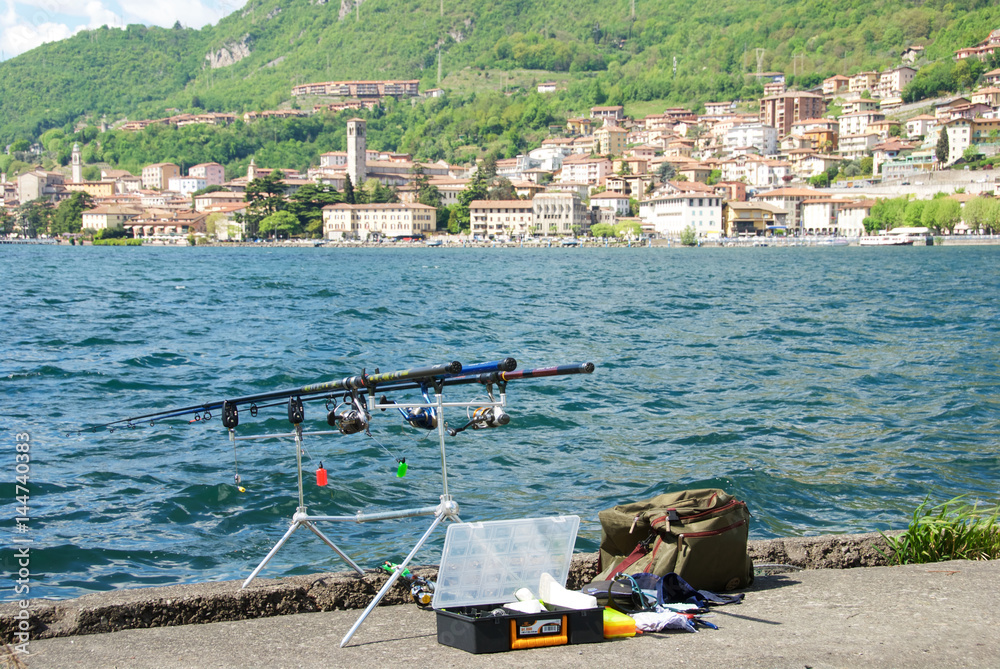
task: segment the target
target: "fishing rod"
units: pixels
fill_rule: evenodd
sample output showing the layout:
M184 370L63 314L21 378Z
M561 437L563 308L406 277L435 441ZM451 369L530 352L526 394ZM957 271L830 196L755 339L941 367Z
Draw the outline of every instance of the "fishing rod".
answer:
M464 372L458 376L441 378L435 382L442 386L477 384L488 386L492 384L499 385L510 380L545 377L549 376L593 373L595 368L593 363L588 362L513 372L495 372L475 374L468 374ZM432 411L420 413L420 409L410 410L397 407L405 421L414 427L431 430L437 426ZM430 404L428 381L412 382L404 381L377 387L378 391L384 393L412 390L420 390L426 403ZM336 398L332 393L324 392L309 396L299 396L303 402L325 400L329 403ZM251 415L256 416L258 410L287 405L286 400L282 400L263 404L251 404ZM190 407L157 416L156 421L191 414ZM383 410L393 407L395 403L383 395L375 407ZM214 416L210 413L199 416L196 412L194 422L209 420ZM359 396L363 397L368 394L368 390L363 388L356 391ZM129 427L139 427L133 423ZM466 367L467 370L475 367Z
M195 420L210 419L212 411L222 411L224 426L235 427L238 422L238 406L250 404L252 415L256 415L255 404L295 397L306 398L341 391L374 393L381 386L387 386L384 390L392 390L394 385L404 382L422 381L426 382L432 379L444 379L461 374L503 372L513 371L516 367L516 359L508 357L497 361L475 364L465 367L458 361L391 372L367 374L363 371L360 375L346 377L342 379L311 384L297 388L274 391L245 396L227 400L220 400L120 419L106 423L83 427L77 432L88 431L95 432L103 427L113 431L115 426L134 427L136 423L148 421L152 424L160 420L195 414Z

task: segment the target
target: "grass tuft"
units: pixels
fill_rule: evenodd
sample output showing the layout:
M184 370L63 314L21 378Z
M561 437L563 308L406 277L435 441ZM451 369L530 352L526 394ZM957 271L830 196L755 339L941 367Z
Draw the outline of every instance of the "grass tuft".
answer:
M882 554L891 565L930 563L949 560L986 560L1000 558L1000 525L998 521L1000 506L981 510L978 504L968 505L960 496L936 505L931 506L928 498L915 510L908 529L901 534L891 537L881 533L891 550L891 555Z

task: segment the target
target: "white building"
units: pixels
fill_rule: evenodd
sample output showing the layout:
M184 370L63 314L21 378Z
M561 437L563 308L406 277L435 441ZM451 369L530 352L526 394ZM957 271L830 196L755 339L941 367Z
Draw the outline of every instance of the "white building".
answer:
M754 147L759 155L773 155L777 153L778 139L778 132L776 128L761 123L734 125L725 135L724 146L728 153L739 147Z
M875 200L860 200L856 201L846 202L839 207L837 223L838 234L849 237L858 237L865 234L863 220L869 216L871 208L875 205Z
M404 203L354 204L339 203L323 207L323 223L324 237L331 240L350 239L366 239L375 234L387 237L413 236L426 234L434 230L436 223L436 211L434 207L420 204Z
M613 210L617 216L628 216L630 212L630 207L629 196L608 191L591 196L590 201L591 207L604 208Z
M167 190L184 194L189 195L197 191L205 188L208 184L206 179L202 177L195 177L189 176L187 177L171 177L168 181L168 186Z
M814 235L831 235L837 232L839 206L844 202L831 198L816 198L803 201L801 207L802 221L801 230L803 234Z
M880 112L869 111L844 114L839 117L839 135L842 137L848 135L857 135L865 133L870 123L885 120L885 115Z
M709 195L700 191L662 191L640 202L640 218L645 226L650 225L660 237L678 237L686 228L691 227L698 237L718 236L722 234L722 198L716 195Z

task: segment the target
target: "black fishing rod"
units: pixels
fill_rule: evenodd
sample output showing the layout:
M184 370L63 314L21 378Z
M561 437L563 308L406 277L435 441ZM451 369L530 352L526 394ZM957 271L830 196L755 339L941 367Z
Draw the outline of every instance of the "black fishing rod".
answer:
M372 393L380 389L390 392L397 385L405 382L416 383L416 387L435 379L441 380L464 373L496 373L513 371L516 367L516 360L509 357L497 361L475 364L464 368L460 362L455 361L448 363L384 373L364 374L346 377L342 379L311 384L297 388L274 391L167 410L120 419L106 423L83 427L78 430L95 432L103 427L112 430L117 426L135 427L136 423L148 421L152 424L160 420L194 414L195 420L210 419L212 411L222 411L224 423L228 422L227 418L236 414L237 407L249 404L252 411L257 404L291 398L308 398L344 390L361 394L365 392Z

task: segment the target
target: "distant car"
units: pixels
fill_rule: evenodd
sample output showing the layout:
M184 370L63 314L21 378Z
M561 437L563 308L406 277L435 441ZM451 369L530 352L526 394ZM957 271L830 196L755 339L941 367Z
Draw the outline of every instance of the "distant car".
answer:
M908 181L905 181L901 182L901 185L910 185L910 182Z

